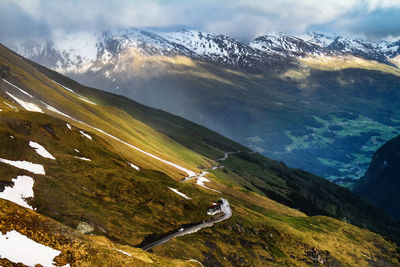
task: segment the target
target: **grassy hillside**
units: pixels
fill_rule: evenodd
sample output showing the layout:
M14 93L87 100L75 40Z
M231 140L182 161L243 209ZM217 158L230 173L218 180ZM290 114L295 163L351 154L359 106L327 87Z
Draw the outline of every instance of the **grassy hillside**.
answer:
M11 202L0 199L0 232L5 233L14 230L36 242L48 246L62 252L54 260L56 264L60 266L68 263L72 266L175 266L201 266L193 262L181 260L176 260L160 257L153 254L144 252L140 249L118 244L100 236L93 236L84 235L66 226L30 210L21 207ZM6 267L17 266L5 258L0 258L0 264ZM130 254L128 256L120 251Z
M159 247L153 249L155 254L172 256L183 252L185 256L196 255L196 258L204 257L204 263L208 266L312 266L372 266L381 264L398 265L398 251L390 249L382 254L374 252L377 244L383 244L388 242L369 232L330 218L321 216L304 218L283 217L276 214L269 214L265 216L248 215L250 210L236 210L239 216L246 214L246 218L239 219L216 226L212 231L208 229L190 236L185 236Z
M1 157L10 160L25 160L36 163L41 162L44 166L47 175L32 175L35 179L35 199L31 202L38 212L62 222L67 225L76 228L80 222L85 222L95 226L95 233L105 235L114 240L134 245L140 243L143 238L150 233L176 229L181 225L206 219L206 214L202 212L213 199L211 195L201 191L197 188L181 183L159 171L148 169L140 165L140 172L133 169L126 158L101 137L91 132L87 132L94 140L90 140L80 134L80 128L73 127L70 131L64 122L44 114L21 111L16 112L11 110L2 102L0 108L4 111L0 112ZM1 172L2 182L8 184L15 177L22 173L16 168L2 164ZM49 150L56 160L44 159L29 146L29 141L37 142ZM192 201L184 201L167 187L176 188L192 197ZM92 161L81 160L75 157L85 157ZM21 174L30 174L27 170Z
M0 83L0 158L10 160L23 160L43 165L46 174L36 174L0 162L0 189L10 188L18 175L28 175L34 179L34 197L27 200L36 212L15 206L0 218L1 233L14 229L26 234L25 228L14 225L23 214L43 219L31 225L38 227L50 218L76 230L83 222L93 227L93 233L104 237L79 237L94 243L98 250L79 250L85 261L97 265L100 258L111 248L117 247L135 256L131 260L149 262L148 257L156 264L187 264L191 258L208 265L239 266L325 265L338 264L353 266L384 263L394 267L400 264L398 246L383 236L336 219L322 216L308 216L319 214L340 217L352 208L351 221L366 222L361 226L387 234L387 226L392 230L390 238L396 241L398 225L388 217L379 218L371 206L366 206L347 190L304 172L288 168L277 162L269 160L205 128L157 110L147 108L125 98L84 87L21 58L2 47L0 51L0 62L3 77L27 92L32 98L5 82ZM194 234L180 237L153 249L154 254L141 254L136 247L178 229L183 225L201 222L207 219L206 208L221 196L229 200L233 211L233 218ZM184 183L179 182L187 173L122 143L104 132L109 133L135 146L194 171L201 172L199 168L218 164L214 160L221 157L224 151L242 151L221 163L226 166L212 171L206 176L212 181L205 184L220 193L196 185L195 179ZM39 106L44 113L26 111L8 92ZM39 143L56 159L43 158L29 144L30 140ZM47 227L40 239L29 233L29 237L61 249L57 242L49 243L46 233L53 234L58 232ZM75 266L80 266L79 258L67 259L60 256L60 265L68 262ZM168 188L175 188L192 199L185 199ZM43 102L70 116L66 116L48 109ZM72 93L51 80L64 84L76 93ZM321 190L321 194L314 194L313 186ZM335 208L337 213L323 213ZM132 168L129 163L139 166L139 170ZM63 244L76 242L68 238ZM82 96L96 104L87 103ZM113 255L106 262L115 260ZM8 205L4 200L0 205ZM3 265L10 264L5 259ZM375 224L370 221L374 216Z

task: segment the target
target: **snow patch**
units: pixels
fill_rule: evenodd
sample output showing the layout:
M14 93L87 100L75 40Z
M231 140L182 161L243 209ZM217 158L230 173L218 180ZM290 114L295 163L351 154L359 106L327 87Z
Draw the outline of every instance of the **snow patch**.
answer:
M26 201L27 198L32 198L34 197L34 193L33 189L34 181L32 177L27 176L23 175L24 176L16 176L18 177L11 179L14 184L14 185L10 187L6 186L3 192L0 192L0 197L1 199L5 199L15 203L23 207L28 208L32 210L32 208Z
M16 97L8 92L5 93L7 94L13 99L20 105L25 109L28 111L37 112L43 113L42 109L35 104L28 102L26 102Z
M81 157L75 156L75 158L77 158L81 160L87 161L91 161L91 159L85 157Z
M81 96L79 96L80 99L84 101L93 105L97 105L97 104Z
M32 163L28 161L16 161L0 158L0 162L2 162L18 168L21 169L23 169L31 172L35 174L40 174L45 175L45 171L43 165L39 164Z
M35 266L39 264L43 266L55 266L53 259L59 255L62 252L52 248L39 243L16 231L12 230L3 235L0 231L0 257L5 258L14 263L21 263L30 266ZM69 267L69 263L63 267Z
M23 90L17 86L11 83L4 79L2 79L3 81L17 89L21 92L28 96L32 98L34 98L32 95Z
M46 108L51 111L66 117L72 119L73 119L73 118L66 114L62 112L51 106L46 104ZM77 119L76 121L78 121Z
M6 102L2 102L5 104L9 107L13 109L18 110L15 106L11 105Z
M5 92L19 104L28 111L39 112L43 113L43 111L36 105L32 103L26 102L18 98L7 92ZM1 80L12 86L24 94L30 97L31 98L35 98L30 94L28 93L17 86L11 83L4 79ZM5 104L14 109L18 109L17 108L10 105L5 102L4 102Z
M55 81L54 82L62 87L68 91L74 94L76 94L73 90Z
M169 187L168 188L177 194L188 200L192 199L186 195L185 194L180 192L176 189Z
M199 177L197 180L197 184L203 187L207 187L204 185L204 182L210 182L210 180L205 177Z
M137 166L129 162L128 163L130 166L138 171L140 171L140 168Z
M72 128L70 124L68 123L66 123L66 125L68 128L68 129L72 131Z
M117 249L115 250L130 257L132 257L132 255L122 250Z
M77 149L74 149L75 152L79 153L81 152Z
M92 137L88 134L86 133L82 130L80 130L80 132L82 135L90 140L92 140Z
M62 87L68 91L74 94L80 98L82 100L88 103L95 105L97 105L97 104L80 95L76 93L76 92L69 88L55 81L54 82Z
M195 259L190 259L187 261L192 262L199 264L200 266L204 266L202 263Z
M37 143L32 141L30 141L29 146L30 146L36 150L36 153L45 158L47 158L55 160L55 159L44 147Z
M209 190L214 191L220 193L222 192L219 191L208 187L203 183L206 182L211 182L210 180L203 176L209 173L205 171L203 171L197 178L196 183L200 186Z

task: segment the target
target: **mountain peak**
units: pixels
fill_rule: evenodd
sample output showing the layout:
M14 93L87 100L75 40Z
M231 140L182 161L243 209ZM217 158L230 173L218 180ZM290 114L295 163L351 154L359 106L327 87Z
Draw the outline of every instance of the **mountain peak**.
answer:
M339 36L335 34L329 33L315 32L309 31L297 37L300 38L307 42L313 43L319 45L321 45L325 47L329 46L335 39L339 37Z
M281 32L269 32L264 35L259 37L258 37L249 44L253 48L269 53L280 55L287 57L294 56L303 56L307 54L319 54L323 52L321 47L312 43L305 41L298 37L285 34Z

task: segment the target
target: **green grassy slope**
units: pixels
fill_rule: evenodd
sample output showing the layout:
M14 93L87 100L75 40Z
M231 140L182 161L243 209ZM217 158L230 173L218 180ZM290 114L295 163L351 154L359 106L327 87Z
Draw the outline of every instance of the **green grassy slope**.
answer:
M269 197L284 204L298 209L310 215L324 215L336 218L373 231L383 233L390 238L398 242L400 234L399 227L399 222L388 215L381 210L371 205L347 189L336 185L311 174L298 169L291 169L284 164L269 160L259 155L255 154L251 155L240 153L229 158L225 165L232 169L238 175L246 179L251 186L250 188L254 187ZM247 183L242 183L244 187Z
M140 249L118 244L100 236L90 236L84 235L66 226L30 210L21 207L11 202L0 199L0 231L5 234L10 231L14 230L39 243L48 246L62 252L53 260L60 266L68 263L72 266L80 266L84 267L95 266L199 266L201 265L189 261L168 259L168 258L159 257L153 254L144 252ZM5 267L17 265L5 258L0 258L0 264ZM122 250L130 255L124 254L117 250Z
M25 160L36 163L42 163L45 167L46 175L35 175L35 197L32 203L38 212L76 228L80 222L86 222L95 226L96 233L105 235L111 239L133 245L138 244L149 233L173 230L184 224L206 219L206 213L199 214L199 210L206 210L208 203L213 200L212 196L186 184L182 184L161 172L147 169L139 165L141 170L137 171L128 165L127 160L105 140L91 132L92 140L85 138L75 126L71 132L63 121L42 114L22 111L17 112L7 110L7 106L0 104L2 111L0 115L1 157L10 160ZM38 142L48 150L57 160L45 159L35 153L29 145L29 141ZM16 168L2 164L1 173L3 183L10 182L13 177L20 173ZM181 197L172 192L168 187L176 188L191 196L192 201L182 201ZM92 161L84 161L74 156L89 158Z
M392 266L399 266L399 253L396 244L382 236L330 217L308 216L302 212L272 200L271 197L284 202L282 198L286 197L289 204L298 209L305 209L305 207L325 208L313 203L312 192L306 185L312 185L315 181L324 192L324 199L316 195L326 205L334 205L339 210L342 210L341 204L347 200L341 197L344 189L306 173L282 167L283 172L276 169L277 163L250 152L228 139L178 117L144 107L128 99L101 93L77 84L67 84L76 92L99 104L95 107L50 81L64 82L66 77L51 75L5 49L0 49L0 66L8 65L4 77L33 95L62 111L153 153L196 171L198 166L206 167L216 163L212 160L221 157L221 150L242 150L244 152L221 163L227 167L212 171L207 177L213 181L206 185L220 191L221 194L197 186L194 181L179 183L178 180L186 175L172 167L145 155L94 129L43 108L47 114L26 111L5 93L13 89L3 82L0 91L0 157L11 160L26 160L44 165L46 175L33 174L0 162L0 186L12 186L11 180L18 175L31 175L35 181L33 198L28 201L39 213L75 229L81 221L93 225L95 234L105 236L118 245L139 246L144 241L180 228L180 225L200 222L208 217L205 212L210 202L222 196L230 201L234 217L213 227L199 231L198 233L182 237L156 248L152 251L160 256L187 260L193 258L207 265L300 266L339 263L354 266L383 262ZM40 142L57 160L41 158L29 145L29 141ZM298 188L289 183L291 180L304 187L306 204L302 206L293 198ZM6 217L12 220L0 219L1 229L11 230L10 224L15 223L12 214L20 214L16 208ZM167 188L173 186L193 199L187 200ZM81 135L80 130L83 130L92 137L92 141ZM140 167L139 172L128 165L129 161ZM74 156L88 157L91 161L82 161ZM161 266L165 258L155 257ZM369 218L377 214L369 213L363 215ZM67 128L66 121L72 125L72 131ZM138 251L128 247L130 254ZM359 209L355 202L350 208ZM282 196L281 200L269 192ZM398 227L390 222L387 225L395 228ZM264 189L270 184L270 191ZM384 228L377 229L383 234ZM83 252L84 255L91 255L89 252ZM354 198L350 192L347 197ZM396 241L396 236L389 236ZM138 258L147 256L139 254Z

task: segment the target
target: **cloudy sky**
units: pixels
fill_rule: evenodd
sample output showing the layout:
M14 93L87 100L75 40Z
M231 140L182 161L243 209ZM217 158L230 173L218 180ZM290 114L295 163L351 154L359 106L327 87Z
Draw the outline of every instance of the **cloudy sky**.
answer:
M56 31L88 31L130 27L143 28L176 29L187 28L228 35L243 41L248 41L257 36L269 31L280 31L293 34L298 34L311 30L358 36L374 40L384 38L396 38L400 36L400 0L224 0L69 0L0 0L0 42L6 42L23 38L46 38Z

